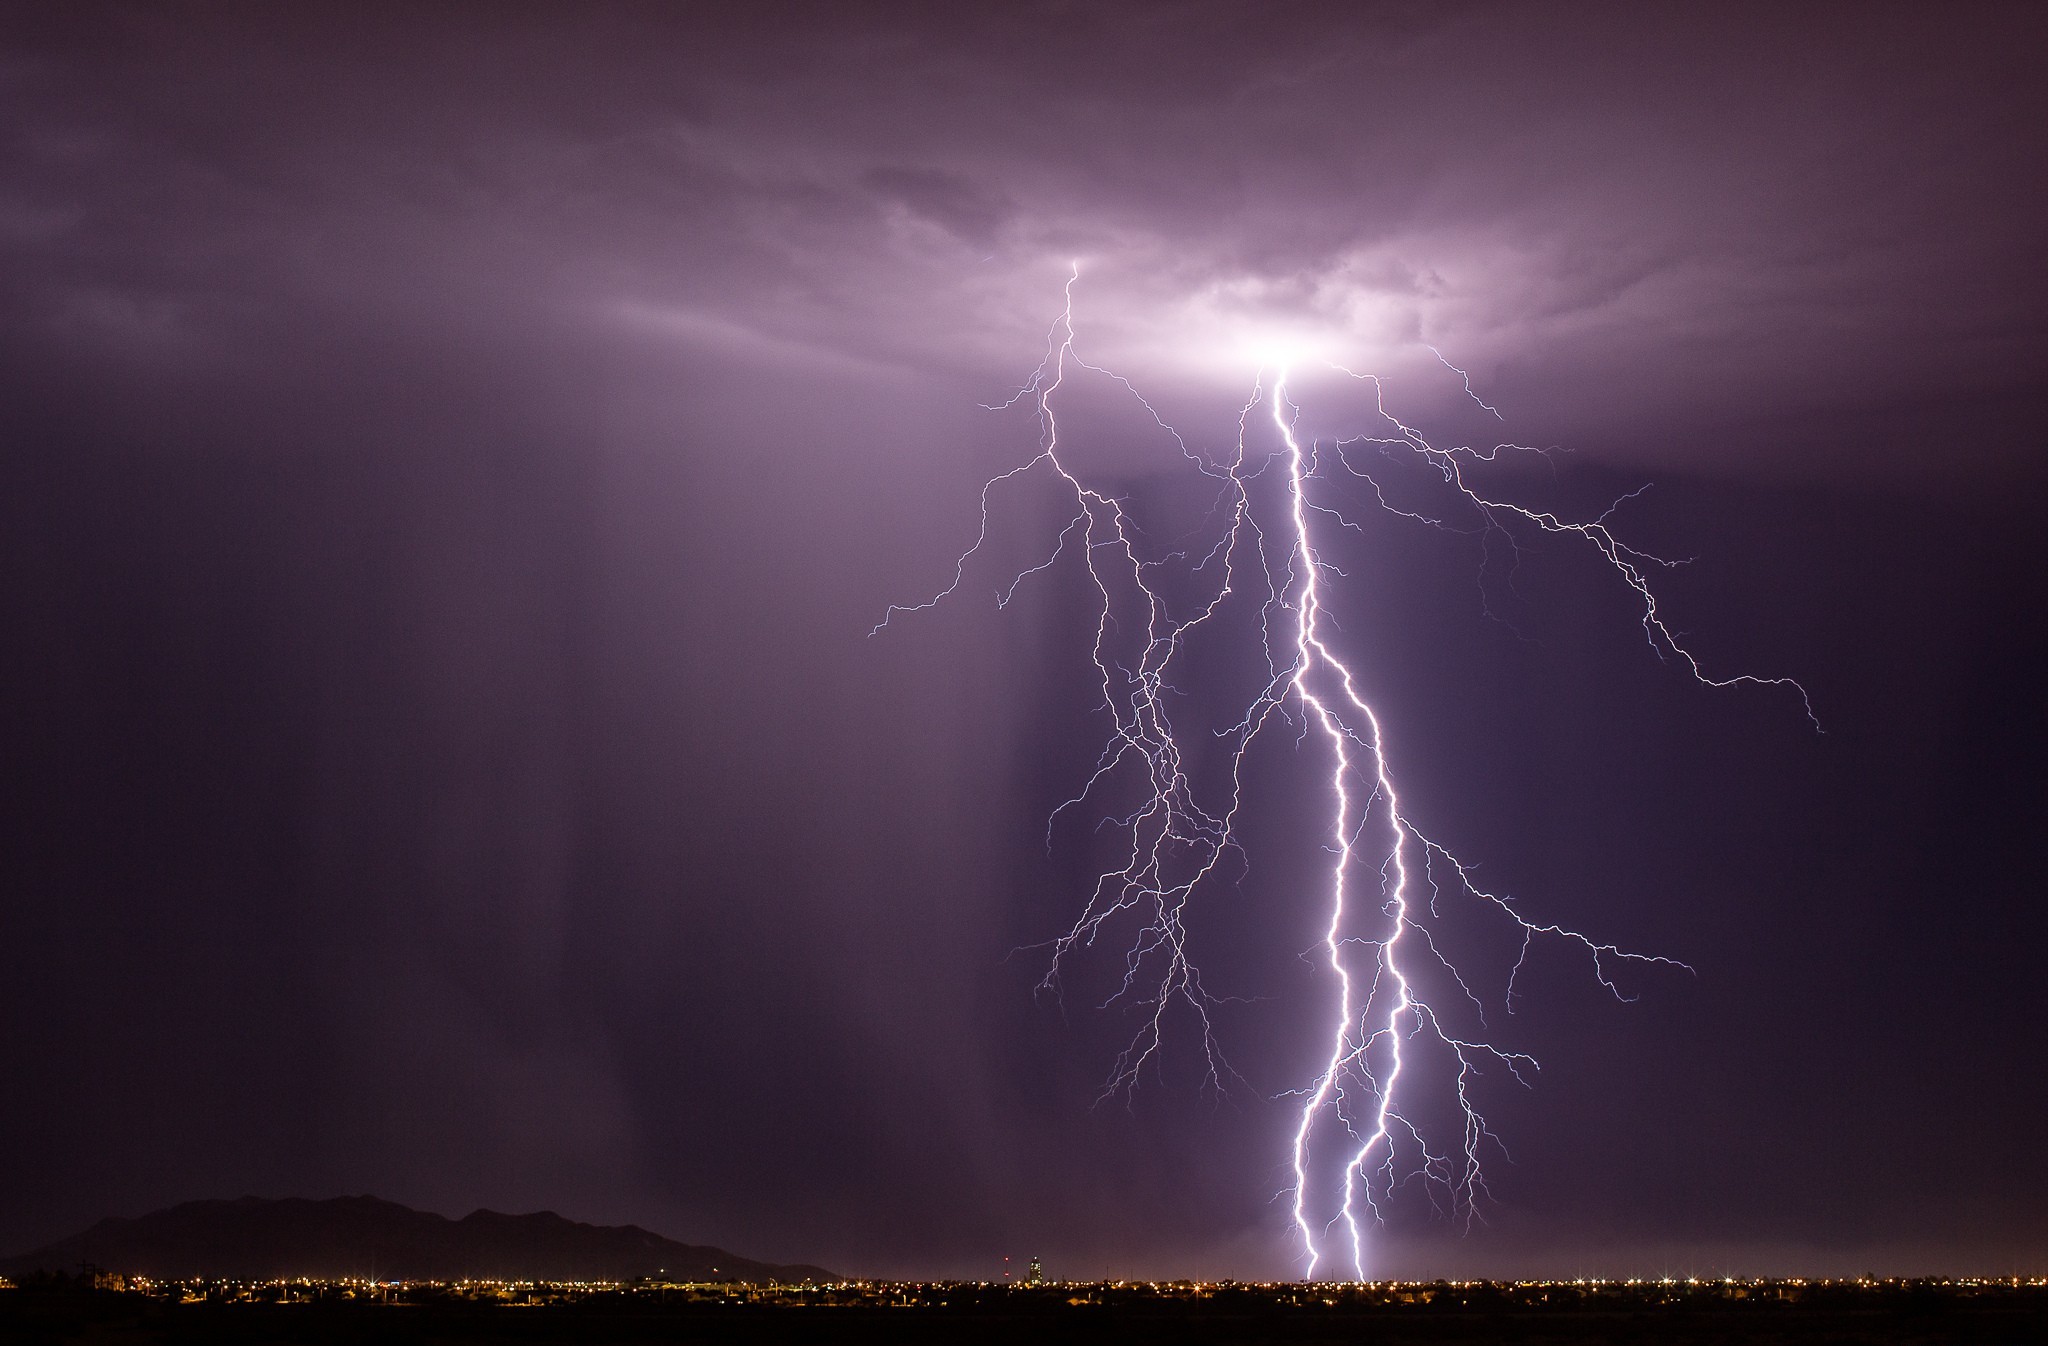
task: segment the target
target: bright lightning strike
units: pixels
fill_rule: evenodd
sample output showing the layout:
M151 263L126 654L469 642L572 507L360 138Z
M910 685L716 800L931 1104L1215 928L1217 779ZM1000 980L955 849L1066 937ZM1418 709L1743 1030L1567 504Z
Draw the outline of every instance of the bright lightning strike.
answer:
M1193 1024L1209 1089L1235 1077L1220 1051L1211 1015L1220 1003L1189 954L1189 916L1197 895L1238 875L1250 751L1277 723L1322 781L1323 929L1313 955L1325 970L1329 997L1315 1077L1292 1094L1300 1106L1288 1152L1292 1216L1310 1277L1330 1265L1364 1277L1367 1229L1410 1184L1457 1218L1475 1219L1487 1192L1482 1160L1500 1146L1473 1098L1478 1078L1495 1070L1523 1083L1535 1060L1487 1040L1484 1003L1448 952L1453 927L1482 919L1496 925L1516 951L1501 988L1504 1008L1538 938L1576 948L1608 991L1621 998L1620 965L1686 966L1523 916L1509 897L1480 888L1466 863L1422 831L1403 805L1380 717L1368 700L1328 603L1337 572L1318 541L1328 529L1356 529L1335 504L1337 472L1366 485L1384 510L1414 521L1448 524L1394 504L1358 458L1366 449L1424 464L1484 529L1569 537L1592 548L1630 592L1650 647L1707 685L1771 684L1807 696L1791 678L1712 677L1666 624L1648 576L1665 562L1620 543L1601 518L1578 523L1489 494L1474 478L1517 446L1438 448L1388 410L1379 378L1345 369L1318 351L1265 332L1248 336L1243 347L1260 367L1239 416L1235 445L1215 460L1198 455L1127 380L1076 352L1073 273L1039 368L997 411L1029 406L1041 426L1038 453L982 486L980 530L943 590L916 606L891 606L875 629L955 595L990 542L993 497L1039 475L1072 510L1038 556L997 587L1004 606L1025 582L1069 560L1094 593L1091 653L1110 733L1090 775L1052 815L1093 807L1116 839L1116 861L1097 876L1073 925L1051 943L1043 989L1058 995L1073 962L1104 938L1122 939L1122 974L1104 1003L1138 1007L1139 1028L1112 1065L1103 1097L1126 1093L1161 1062L1171 1015ZM1166 545L1153 540L1131 503L1091 477L1061 422L1062 394L1083 375L1103 381L1167 437L1206 490L1202 526ZM1304 444L1289 374L1315 366L1370 389L1372 433ZM1183 684L1197 659L1218 660L1255 653L1249 694L1215 724L1191 731L1175 722L1196 699ZM1476 405L1494 414L1461 370L1432 348Z

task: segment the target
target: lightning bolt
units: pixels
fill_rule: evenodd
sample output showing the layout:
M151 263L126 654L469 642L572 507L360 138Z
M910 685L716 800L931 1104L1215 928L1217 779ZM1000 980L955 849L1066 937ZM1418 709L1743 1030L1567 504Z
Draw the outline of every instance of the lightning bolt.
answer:
M1316 1077L1288 1094L1300 1107L1288 1154L1288 1200L1309 1279L1340 1256L1363 1279L1368 1232L1404 1187L1419 1186L1439 1210L1470 1225L1488 1196L1482 1160L1502 1147L1474 1100L1478 1080L1496 1070L1526 1086L1538 1063L1487 1038L1485 1003L1446 951L1456 921L1485 917L1519 950L1503 979L1501 1007L1512 1013L1517 979L1538 939L1577 949L1609 993L1629 998L1617 975L1625 964L1691 970L1678 960L1631 951L1520 913L1512 898L1480 887L1469 865L1422 831L1403 806L1382 722L1341 651L1326 594L1338 573L1317 544L1326 529L1359 527L1326 498L1337 471L1366 484L1383 511L1430 526L1453 527L1447 520L1396 506L1361 458L1366 450L1426 464L1482 532L1515 542L1515 530L1579 541L1601 557L1633 599L1649 646L1705 685L1785 687L1814 715L1804 689L1790 678L1710 675L1665 622L1649 577L1669 562L1621 543L1602 517L1581 523L1491 495L1475 477L1518 445L1438 447L1388 410L1380 378L1325 362L1328 371L1370 387L1376 423L1355 438L1303 443L1286 361L1260 368L1239 414L1235 446L1212 461L1197 453L1128 380L1076 351L1074 267L1038 367L994 412L1029 407L1039 424L1038 452L982 485L976 540L956 558L951 583L920 604L890 606L871 633L958 595L990 541L996 494L1042 477L1070 509L1039 556L1010 573L994 595L1006 607L1023 584L1071 558L1094 596L1091 655L1110 732L1090 774L1047 820L1094 805L1115 842L1115 861L1097 875L1072 926L1048 944L1042 992L1061 997L1073 962L1103 940L1121 938L1121 974L1101 1004L1134 1007L1139 1026L1108 1072L1101 1098L1125 1096L1161 1064L1174 1014L1192 1022L1207 1091L1242 1082L1220 1050L1213 1012L1229 998L1211 993L1189 951L1189 915L1195 896L1245 869L1240 828L1252 748L1278 724L1293 732L1296 752L1322 762L1327 919L1311 956L1326 970L1330 1000ZM1206 516L1192 535L1157 542L1127 501L1093 480L1062 430L1059 394L1084 375L1133 400L1205 488ZM1255 687L1221 728L1182 729L1173 716L1193 700L1178 678L1213 646L1237 650L1256 647ZM1485 411L1467 373L1430 348Z

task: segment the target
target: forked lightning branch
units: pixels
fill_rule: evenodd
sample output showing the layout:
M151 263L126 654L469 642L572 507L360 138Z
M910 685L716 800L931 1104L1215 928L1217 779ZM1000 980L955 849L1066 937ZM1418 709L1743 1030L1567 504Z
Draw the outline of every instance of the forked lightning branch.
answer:
M1234 1078L1218 1040L1216 996L1189 952L1205 896L1241 877L1243 822L1258 782L1249 762L1254 743L1285 734L1307 779L1289 797L1316 800L1319 1009L1303 1028L1319 1066L1288 1095L1298 1112L1283 1159L1293 1178L1286 1194L1309 1276L1366 1272L1368 1233L1398 1199L1426 1197L1455 1218L1473 1220L1487 1198L1485 1163L1501 1150L1480 1109L1481 1094L1505 1080L1527 1083L1536 1061L1492 1037L1486 1012L1509 1007L1526 958L1539 940L1575 949L1601 984L1622 997L1616 973L1627 964L1685 966L1525 915L1509 895L1492 891L1405 806L1381 719L1342 629L1339 593L1373 577L1343 573L1328 555L1333 531L1359 528L1345 508L1361 487L1375 506L1416 524L1456 525L1394 503L1374 473L1397 461L1427 469L1476 527L1589 547L1613 574L1652 648L1703 683L1780 685L1813 711L1792 679L1710 675L1667 625L1649 579L1665 562L1620 542L1603 517L1578 523L1486 489L1486 470L1518 446L1437 446L1392 412L1380 378L1316 357L1316 372L1364 394L1369 414L1354 436L1306 437L1289 375L1311 361L1276 350L1263 352L1232 437L1206 455L1170 426L1126 378L1084 358L1076 336L1074 272L1040 366L1013 396L990 410L1036 413L1038 450L982 486L979 531L945 588L921 604L891 607L875 630L959 593L991 546L994 512L1035 477L1071 506L1037 555L997 581L998 603L1049 571L1078 576L1090 593L1090 651L1109 734L1092 770L1053 816L1079 810L1115 843L1070 928L1050 942L1044 988L1057 994L1080 958L1111 959L1109 1003L1137 1009L1138 1029L1111 1066L1104 1096L1127 1092L1160 1063L1177 1026L1192 1025L1192 1050L1215 1089ZM1195 529L1156 539L1134 504L1088 470L1063 417L1082 379L1129 401L1198 486L1205 505ZM1202 652L1235 640L1253 673L1228 715L1184 724ZM1504 976L1483 980L1460 966L1458 933L1478 925L1514 951ZM1455 365L1471 403L1495 415Z

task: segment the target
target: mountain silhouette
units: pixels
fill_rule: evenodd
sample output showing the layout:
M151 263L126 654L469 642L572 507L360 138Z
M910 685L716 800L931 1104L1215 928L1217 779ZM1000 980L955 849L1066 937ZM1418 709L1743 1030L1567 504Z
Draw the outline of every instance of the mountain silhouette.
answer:
M675 1242L636 1226L598 1226L572 1221L552 1212L510 1215L480 1209L457 1221L366 1195L325 1200L244 1198L188 1202L133 1219L106 1218L80 1234L0 1261L0 1275L18 1277L36 1270L71 1270L88 1261L109 1271L161 1279L198 1278L268 1280L277 1278L455 1280L625 1281L644 1276L680 1281L802 1282L836 1280L829 1271L810 1265L779 1265L746 1259L715 1247Z

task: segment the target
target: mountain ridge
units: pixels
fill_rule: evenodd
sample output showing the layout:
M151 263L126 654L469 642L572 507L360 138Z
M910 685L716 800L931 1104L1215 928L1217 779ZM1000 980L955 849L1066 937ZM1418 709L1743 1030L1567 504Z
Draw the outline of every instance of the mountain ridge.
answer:
M138 1217L108 1217L76 1235L0 1260L0 1275L18 1277L39 1270L70 1270L85 1261L110 1271L159 1279L337 1279L619 1281L656 1276L677 1281L799 1282L837 1279L820 1266L759 1262L714 1246L679 1243L635 1225L601 1226L570 1220L552 1211L512 1215L480 1208L457 1220L366 1195L320 1199L243 1197L185 1202Z

